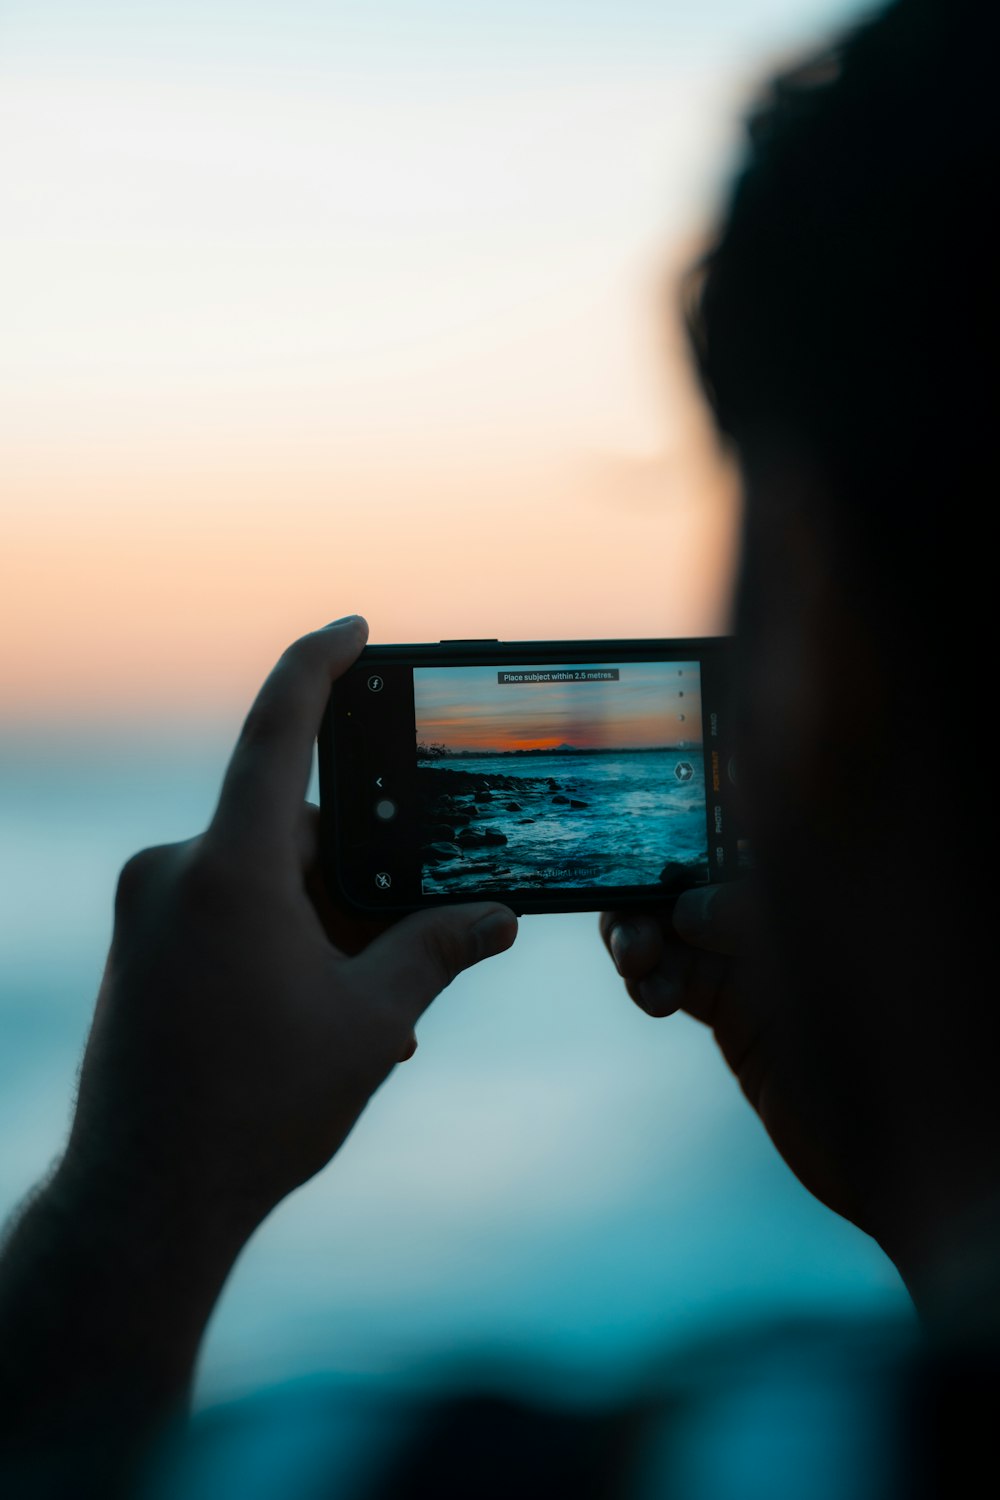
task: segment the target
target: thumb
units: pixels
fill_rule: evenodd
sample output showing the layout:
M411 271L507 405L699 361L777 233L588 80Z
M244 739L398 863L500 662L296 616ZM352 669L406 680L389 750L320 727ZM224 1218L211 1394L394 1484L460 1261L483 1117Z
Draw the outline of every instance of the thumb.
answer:
M691 945L717 953L735 957L745 956L750 946L753 923L749 882L735 882L731 884L697 887L684 892L677 900L673 914L673 927L678 936Z
M359 983L385 995L411 1026L437 995L463 970L510 947L517 936L517 917L508 909L493 902L435 908L408 916L372 942L352 963Z

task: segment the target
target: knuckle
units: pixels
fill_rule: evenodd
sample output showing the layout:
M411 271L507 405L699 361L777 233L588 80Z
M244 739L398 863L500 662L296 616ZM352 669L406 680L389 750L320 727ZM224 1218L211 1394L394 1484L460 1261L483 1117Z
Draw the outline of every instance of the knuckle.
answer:
M223 883L222 862L203 837L183 842L149 847L133 855L122 868L118 879L115 898L115 918L127 920L141 907L154 901L159 904L169 897L172 902L179 897L182 904L198 903Z
M315 668L325 663L328 653L328 639L324 639L323 633L314 631L299 637L283 652L281 659L281 664L296 672L304 668Z
M175 878L177 857L182 845L164 844L143 849L130 857L119 872L114 899L114 920L116 931L121 927L134 926L143 920L143 914L157 909Z
M180 899L186 909L198 911L210 910L218 906L221 897L231 889L238 873L230 860L206 838L202 837L184 847L184 855L179 866L177 882Z
M141 850L130 857L120 871L117 884L115 900L116 911L121 911L131 907L148 889L155 876L161 872L167 855L167 846L156 846Z

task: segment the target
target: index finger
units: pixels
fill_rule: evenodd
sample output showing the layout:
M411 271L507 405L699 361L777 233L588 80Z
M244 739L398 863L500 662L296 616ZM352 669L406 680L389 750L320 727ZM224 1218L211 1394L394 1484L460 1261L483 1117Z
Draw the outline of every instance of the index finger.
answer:
M368 627L363 617L353 615L305 636L287 648L263 684L246 719L226 772L210 831L227 844L272 845L296 836L312 764L312 749L333 682L357 659L367 639Z
M615 911L602 913L599 922L599 929L606 947L620 975L626 980L643 978L659 961L663 949L664 929L669 920L669 907L660 912L646 911Z
M753 947L757 928L757 918L752 879L745 877L739 881L690 889L679 897L673 913L673 928L679 937L693 946L731 957L746 957Z

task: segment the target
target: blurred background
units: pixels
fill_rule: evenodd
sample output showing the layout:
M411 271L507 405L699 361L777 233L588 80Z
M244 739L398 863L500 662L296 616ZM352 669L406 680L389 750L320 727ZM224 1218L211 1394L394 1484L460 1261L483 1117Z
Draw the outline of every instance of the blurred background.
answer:
M760 77L857 11L840 0L484 0L473 6L441 0L5 0L0 7L0 195L4 217L0 306L0 640L0 1209L6 1215L59 1152L109 931L115 873L135 848L197 832L210 812L226 755L257 684L288 639L351 610L368 615L373 641L702 634L725 630L739 498L690 380L676 308L676 277L705 241L740 148L740 119ZM813 1202L776 1158L704 1032L682 1018L656 1024L633 1010L603 953L592 916L528 917L514 951L455 983L421 1023L419 1052L374 1101L341 1159L276 1212L243 1255L210 1330L199 1391L206 1402L321 1369L376 1382L437 1361L487 1353L575 1391L606 1394L665 1351L760 1316L902 1310L904 1293L874 1245Z

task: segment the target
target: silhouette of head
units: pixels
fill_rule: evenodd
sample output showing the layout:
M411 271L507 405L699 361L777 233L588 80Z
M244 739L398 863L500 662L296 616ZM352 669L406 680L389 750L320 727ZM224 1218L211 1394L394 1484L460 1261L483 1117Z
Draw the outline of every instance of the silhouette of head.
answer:
M910 823L931 763L957 755L964 703L976 685L969 665L992 590L976 522L992 457L996 255L989 200L1000 140L993 73L1000 34L1000 10L968 0L900 0L813 59L776 80L750 120L747 155L714 247L697 271L689 313L694 349L722 431L737 449L747 493L737 619L745 655L742 679L751 822L765 868L793 859L846 873L863 846L882 863L912 841ZM968 795L957 774L933 834L937 864L958 857Z

